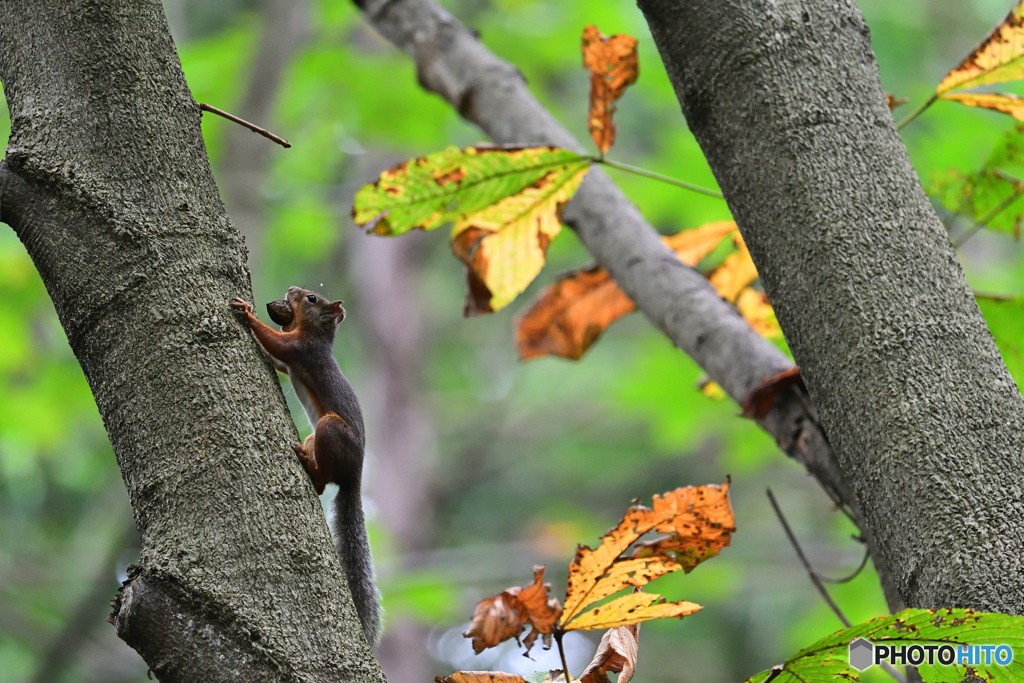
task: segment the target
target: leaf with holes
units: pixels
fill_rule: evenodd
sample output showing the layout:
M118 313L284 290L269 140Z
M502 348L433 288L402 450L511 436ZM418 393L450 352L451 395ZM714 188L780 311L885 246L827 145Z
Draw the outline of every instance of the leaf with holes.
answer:
M466 311L469 315L501 309L523 291L542 269L548 245L561 229L560 211L575 192L593 161L588 157L556 147L502 148L472 147L462 150L454 147L398 165L382 173L377 182L363 187L354 197L353 220L376 235L401 235L413 229L431 230L452 222L452 250L468 267L469 292Z
M608 628L660 617L682 617L699 610L700 606L690 602L666 603L657 595L637 592L615 599L584 612L586 608L627 588L640 588L659 576L679 570L690 571L698 563L715 555L728 544L735 525L728 494L729 483L719 486L683 487L654 498L652 508L632 506L617 527L605 533L598 548L580 547L570 567L564 610L559 623L565 630ZM651 544L638 546L632 554L624 555L627 549L649 532L667 535Z

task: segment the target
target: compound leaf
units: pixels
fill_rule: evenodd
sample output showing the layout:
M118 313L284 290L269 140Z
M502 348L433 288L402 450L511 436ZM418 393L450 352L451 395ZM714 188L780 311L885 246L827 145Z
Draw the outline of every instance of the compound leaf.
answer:
M949 72L938 85L936 92L940 95L954 89L963 89L988 84L1024 79L1024 0L1015 5L1001 24L996 27L964 60L961 64Z

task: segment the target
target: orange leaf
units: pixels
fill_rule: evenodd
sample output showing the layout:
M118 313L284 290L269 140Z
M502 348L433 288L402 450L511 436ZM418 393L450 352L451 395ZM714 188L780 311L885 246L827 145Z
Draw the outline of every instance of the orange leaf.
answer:
M473 650L478 654L487 648L495 646L507 639L517 637L524 629L524 624L528 619L526 610L516 598L519 588L515 587L478 602L470 627L463 635L472 639Z
M517 346L522 359L527 360L547 355L553 355L574 360L578 360L611 324L636 309L634 304L602 267L596 267L567 274L544 290L532 307L516 321ZM684 263L693 267L714 249L725 236L736 230L735 222L713 222L663 239Z
M693 545L694 556L709 557L728 544L735 524L728 496L729 483L721 486L683 487L653 498L653 508L635 506L630 508L618 526L605 534L596 550L581 546L569 568L568 587L564 611L559 623L568 628L596 628L600 626L578 626L573 620L585 607L630 586L639 587L662 575L685 567L667 554L642 553L638 556L621 558L624 551L644 534L652 531L669 535L674 539L673 554ZM620 600L614 600L599 609L603 611Z
M436 683L528 683L525 679L519 675L501 672L481 671L458 671L448 676L442 677L438 676L434 678Z
M1024 121L1024 98L1009 94L989 93L957 93L942 94L941 99L956 101L967 106L984 108L1001 112L1009 115L1018 120Z
M590 71L591 78L589 119L588 124L591 135L602 155L614 144L616 132L612 117L615 111L615 104L627 87L635 82L638 76L637 42L635 38L625 34L606 37L592 24L584 28L582 36L582 51L584 67Z
M604 633L592 661L579 677L580 683L610 683L607 672L620 673L617 683L628 683L634 674L638 658L638 643L639 623L610 629Z
M756 419L762 418L768 414L774 406L780 394L788 388L796 386L803 387L803 381L797 368L793 367L764 380L745 398L742 404L742 416L747 418Z
M751 284L759 276L741 235L737 232L733 239L739 251L728 256L722 264L709 275L709 281L722 298L730 302L735 302L741 291Z
M639 623L643 621L660 618L682 618L703 609L700 605L688 601L667 602L659 595L641 592L635 592L617 598L581 614L564 628L567 630L602 629Z

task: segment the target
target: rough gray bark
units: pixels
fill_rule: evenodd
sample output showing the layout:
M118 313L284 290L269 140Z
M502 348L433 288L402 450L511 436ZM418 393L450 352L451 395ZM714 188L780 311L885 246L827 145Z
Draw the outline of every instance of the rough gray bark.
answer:
M250 294L242 240L227 218L210 171L200 129L200 113L188 89L158 0L3 0L0 4L0 72L11 113L12 135L0 173L0 217L15 229L41 273L70 342L90 384L120 466L142 541L142 555L118 598L114 618L119 635L140 652L161 681L379 681L383 678L362 635L318 501L290 446L297 438L271 366L226 304L233 296Z
M601 266L605 267L646 317L696 362L734 399L741 402L761 381L793 366L786 356L759 335L711 287L699 272L681 263L623 193L600 169L591 169L573 200L566 206L563 217ZM449 101L465 118L479 126L496 142L518 144L552 144L583 152L583 148L531 94L519 70L488 51L472 31L431 0L355 0L372 26L415 61L420 85ZM844 480L829 443L807 398L795 390L786 392L760 424L774 438L782 450L806 467L832 498L849 506L858 522L862 517L856 498ZM869 534L865 535L891 611L903 606Z
M913 607L966 607L1019 614L1024 612L1024 589L1018 579L1024 566L1024 493L1020 480L1024 442L1024 402L999 356L944 230L925 196L886 105L865 21L852 0L640 0L687 120L705 152L742 231L815 405L903 599Z

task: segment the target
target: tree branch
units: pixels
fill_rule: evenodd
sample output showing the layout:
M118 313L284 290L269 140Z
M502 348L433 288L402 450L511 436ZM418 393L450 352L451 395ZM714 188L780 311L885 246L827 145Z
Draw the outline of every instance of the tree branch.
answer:
M601 266L607 269L644 315L697 363L737 402L741 402L761 381L793 366L786 355L760 336L711 287L699 272L680 263L636 208L600 168L590 171L573 200L566 206L563 217ZM483 129L495 142L507 144L553 144L584 153L584 149L530 93L519 70L487 51L474 34L432 0L356 0L373 27L415 61L420 85L446 99L460 114ZM828 441L809 405L796 389L782 394L775 408L759 423L788 455L804 465L833 498L846 503L861 520L858 503L845 482ZM871 553L892 611L902 608L878 553ZM869 548L874 548L869 534L865 533Z

